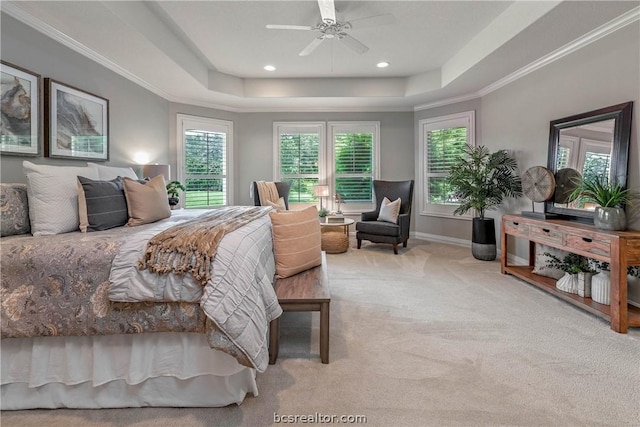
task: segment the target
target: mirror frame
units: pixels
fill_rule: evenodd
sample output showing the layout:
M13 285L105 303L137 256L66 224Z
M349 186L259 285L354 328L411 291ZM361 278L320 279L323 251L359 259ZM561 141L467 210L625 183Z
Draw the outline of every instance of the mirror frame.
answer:
M560 134L561 130L582 125L611 119L615 119L613 134L611 163L610 172L613 179L626 188L628 163L631 130L633 101L624 103L555 120L550 122L550 131L548 151L548 169L556 174L556 168ZM545 203L545 212L559 215L565 219L588 222L592 222L594 215L593 211L560 207L555 205L555 198L553 197Z

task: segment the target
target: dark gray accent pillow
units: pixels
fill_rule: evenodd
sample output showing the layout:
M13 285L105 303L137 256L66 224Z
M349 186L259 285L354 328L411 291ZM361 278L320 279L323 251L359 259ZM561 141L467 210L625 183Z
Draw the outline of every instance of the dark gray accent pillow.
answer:
M85 195L88 224L87 231L98 231L105 230L120 226L124 226L128 220L128 211L123 186L122 178L118 177L110 181L97 181L81 176L77 177L82 186Z

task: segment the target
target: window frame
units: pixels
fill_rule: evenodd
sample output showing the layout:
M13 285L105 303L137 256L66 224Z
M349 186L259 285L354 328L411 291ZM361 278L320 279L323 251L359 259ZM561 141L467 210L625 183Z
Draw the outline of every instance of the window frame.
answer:
M283 176L281 173L280 144L280 137L282 133L296 133L296 129L301 133L307 129L315 131L318 135L318 184L324 184L326 181L325 164L326 154L326 123L319 121L310 121L308 122L273 122L273 142L274 168L273 175L275 181L281 181L287 177L298 178L314 178L316 174L307 174L287 175ZM290 206L308 204L305 202L293 202L289 201Z
M233 136L233 121L232 121L182 114L177 114L177 179L186 186L185 175L185 131L189 129L195 129L209 132L226 133L226 174L224 177L226 180L226 188L225 203L221 205L202 206L194 209L199 209L233 205L234 201L234 187ZM180 199L180 207L184 208L186 201L186 195ZM219 177L217 174L212 176Z
M428 157L428 149L426 141L426 135L428 131L465 126L467 127L467 144L476 147L475 128L475 110L469 111L419 120L418 128L419 138L418 178L420 215L423 216L431 216L469 220L473 218L474 214L470 211L463 215L454 215L453 212L460 205L446 205L430 203L426 193L430 177L427 169Z
M326 169L328 176L327 182L329 186L331 195L335 195L336 189L335 156L336 155L335 144L335 135L337 132L344 133L367 133L371 132L373 135L373 165L372 180L378 180L380 175L380 121L331 121L327 123L329 129L328 134L327 146L328 152ZM346 214L357 214L375 209L375 197L372 186L372 198L369 203L353 203L349 202L341 205L341 210ZM333 211L337 208L334 198L330 197L329 205Z

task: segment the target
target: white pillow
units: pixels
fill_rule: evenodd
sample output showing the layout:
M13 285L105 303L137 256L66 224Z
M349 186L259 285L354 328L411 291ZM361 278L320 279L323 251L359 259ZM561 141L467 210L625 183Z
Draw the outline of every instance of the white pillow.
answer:
M139 179L137 175L134 170L130 167L116 167L99 164L88 162L88 167L94 169L98 175L98 179L102 181L109 181L114 179L119 176L123 177L127 177L135 180Z
M276 211L287 210L284 198L280 197L277 202L274 202L267 200L265 205L273 207Z
M97 170L87 167L67 167L35 164L28 161L23 161L23 170L27 178L27 191L29 203L29 212L32 234L38 236L59 234L77 230L79 226L77 184L77 176L81 175L93 179L98 179Z
M401 199L399 198L392 202L386 197L382 201L378 218L379 221L384 221L393 223L397 223L401 205Z

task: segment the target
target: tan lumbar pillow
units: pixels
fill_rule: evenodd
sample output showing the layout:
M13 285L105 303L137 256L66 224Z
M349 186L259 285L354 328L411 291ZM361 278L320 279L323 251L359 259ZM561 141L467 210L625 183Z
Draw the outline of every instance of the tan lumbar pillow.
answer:
M322 264L321 251L321 233L317 210L314 206L300 211L280 211L270 212L276 267L276 278L285 278Z
M171 210L168 202L168 198L163 175L158 175L144 184L129 178L123 178L123 184L127 205L129 219L127 223L130 226L140 225L157 221L171 216Z
M376 218L380 221L384 221L393 223L397 223L401 205L401 199L399 198L392 202L386 197L382 201L381 205L378 218Z

